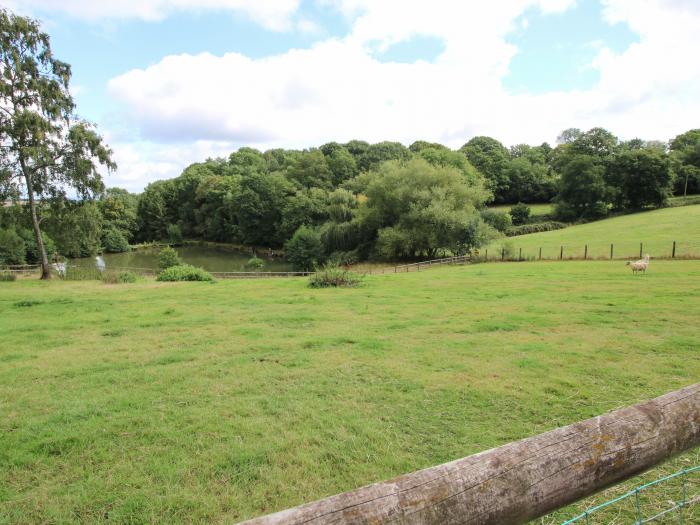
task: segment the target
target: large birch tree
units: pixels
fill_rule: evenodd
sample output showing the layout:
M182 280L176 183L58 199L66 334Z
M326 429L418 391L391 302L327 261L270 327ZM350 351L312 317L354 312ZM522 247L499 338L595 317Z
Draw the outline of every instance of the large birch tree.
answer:
M49 36L42 31L37 21L16 15L6 10L0 10L0 187L6 192L24 196L28 204L42 268L42 279L50 279L49 262L41 234L41 205L72 197L86 199L92 198L104 189L99 168L115 169L110 152L93 126L75 116L75 105L69 90L71 71L70 65L55 58L51 50Z

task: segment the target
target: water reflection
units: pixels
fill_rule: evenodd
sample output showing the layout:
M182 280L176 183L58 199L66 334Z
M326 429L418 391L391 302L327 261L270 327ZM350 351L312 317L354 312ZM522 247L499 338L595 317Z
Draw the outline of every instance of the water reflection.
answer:
M207 246L193 245L189 245L175 248L180 257L185 263L200 267L213 272L223 272L248 271L246 264L253 255L249 252ZM115 254L108 253L96 258L75 259L70 263L83 267L100 268L100 259L106 268L122 267L152 269L157 269L159 248L150 248L123 253ZM281 258L273 256L266 250L260 250L256 255L266 263L261 271L291 271L293 267Z

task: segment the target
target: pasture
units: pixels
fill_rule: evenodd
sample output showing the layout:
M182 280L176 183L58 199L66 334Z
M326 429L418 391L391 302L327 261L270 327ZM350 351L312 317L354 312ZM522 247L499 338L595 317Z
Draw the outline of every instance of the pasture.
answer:
M537 203L533 204L527 204L531 211L531 217L537 217L551 214L554 210L554 205L549 203ZM500 204L498 205L489 205L488 208L504 212L509 212L513 205L511 204Z
M558 259L564 246L564 258L584 258L585 244L588 244L588 258L610 258L610 245L614 244L614 258L639 258L640 243L643 243L643 252L655 257L668 257L672 255L673 242L676 241L676 256L682 257L687 256L700 257L700 205L690 205L631 214L569 227L562 229L507 238L496 241L488 247L490 258L500 257L502 247L509 245L517 257L521 247L524 260L538 258L540 246L543 258Z
M186 283L158 283L146 280L133 284L20 280L0 286L0 523L230 523L474 453L691 384L699 378L700 261L654 261L647 275L633 277L619 260L470 265L397 275L369 276L359 289L311 290L304 279Z

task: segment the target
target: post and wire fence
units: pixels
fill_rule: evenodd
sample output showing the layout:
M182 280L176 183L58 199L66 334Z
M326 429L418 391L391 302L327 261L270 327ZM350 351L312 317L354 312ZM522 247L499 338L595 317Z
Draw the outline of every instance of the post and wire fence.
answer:
M625 523L637 525L648 523L658 523L687 525L700 523L700 465L688 467L636 487L620 495L602 503L590 507L563 522L556 522L562 525L592 525L616 523Z
M632 242L628 241L603 243L599 242L590 243L564 244L531 244L520 246L516 242L508 241L501 244L495 244L475 252L473 259L479 262L555 260L618 260L641 259L647 254L656 259L700 259L700 241L673 241Z

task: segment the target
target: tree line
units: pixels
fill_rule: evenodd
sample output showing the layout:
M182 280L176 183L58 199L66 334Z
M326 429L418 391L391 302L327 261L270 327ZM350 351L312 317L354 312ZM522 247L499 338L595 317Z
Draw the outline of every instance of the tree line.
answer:
M700 129L689 130L667 143L638 140L621 141L609 131L598 127L584 132L573 127L561 133L555 146L522 144L507 148L493 137L475 136L456 151L435 142L417 141L407 147L398 142L333 142L305 150L273 149L262 152L245 146L224 158L210 159L188 166L179 177L150 183L139 196L117 188L105 189L99 168L115 169L110 152L92 127L74 116L75 107L69 91L70 67L52 56L48 35L40 31L37 22L0 10L0 57L4 73L0 79L0 96L4 110L0 115L0 199L0 264L42 263L46 277L51 254L73 257L91 255L101 250L116 252L128 250L131 243L158 241L176 243L189 238L254 246L285 247L288 258L301 269L327 261L350 262L371 258L407 259L464 253L493 239L516 217L486 209L488 204L556 202L554 218L564 221L591 220L616 212L663 206L670 194L700 193Z
M102 249L115 252L128 250L131 243L162 241L176 243L188 238L253 246L286 247L295 266L306 268L328 259L346 263L369 258L410 259L467 251L492 239L509 224L503 214L488 211L487 204L555 202L555 219L567 221L594 219L613 212L663 206L669 195L700 192L700 130L691 130L676 137L667 144L640 140L620 141L606 129L596 128L584 132L573 128L563 131L555 147L519 145L508 148L491 137L474 137L457 151L437 143L417 141L407 147L397 142L368 143L364 141L334 142L306 150L271 149L263 152L244 146L226 158L211 159L188 166L178 178L151 182L139 196L117 188L106 189L94 199L75 202L47 200L43 210L45 243L54 251L70 257L89 255ZM25 246L25 261L35 261L37 250L28 227L30 220L26 206L5 207L0 217L4 245Z

